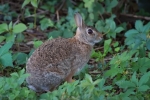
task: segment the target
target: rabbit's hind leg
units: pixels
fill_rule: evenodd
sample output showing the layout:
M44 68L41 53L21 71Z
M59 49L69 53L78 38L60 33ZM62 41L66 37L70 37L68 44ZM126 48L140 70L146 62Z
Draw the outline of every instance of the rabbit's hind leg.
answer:
M49 90L47 91L52 91L56 89L63 81L64 80L64 76L56 72L51 72L46 74L45 74L43 82L43 86L41 88L45 90L45 91ZM45 81L45 82L44 83L44 81Z
M70 83L75 81L72 79L72 78L76 71L76 69L73 69L67 76L65 79L66 81Z

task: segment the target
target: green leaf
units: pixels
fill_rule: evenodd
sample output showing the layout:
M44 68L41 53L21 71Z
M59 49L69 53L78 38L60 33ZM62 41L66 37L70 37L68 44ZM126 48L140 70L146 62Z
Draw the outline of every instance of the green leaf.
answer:
M49 26L52 27L54 26L53 21L47 18L45 18L40 21L41 26L41 30L44 30L48 28Z
M12 21L12 16L7 14L7 15L4 16L4 20L6 21L7 20Z
M146 83L147 83L150 78L150 72L149 72L147 73L146 73L140 78L139 83L139 87Z
M95 14L91 13L90 12L89 17L92 21L94 19L94 15Z
M135 23L135 28L140 32L142 32L143 26L143 24L141 20L137 20Z
M146 85L141 85L143 86L138 87L138 91L144 92L145 91L149 90L150 88L150 87Z
M41 41L34 41L33 45L34 43L34 48L38 48L39 46L43 44L43 42Z
M89 83L93 83L92 77L88 74L85 74L85 78Z
M25 69L23 69L18 72L19 76L21 76L25 73Z
M48 39L48 40L52 40L53 38L51 35Z
M142 73L146 73L147 71L150 67L149 64L150 66L150 59L145 57L141 58L138 58L138 61L134 64L133 65L133 70L136 70L134 71L138 70Z
M8 25L5 23L1 24L0 25L0 34L4 32L8 31Z
M73 37L73 32L71 30L67 29L66 28L63 32L63 35L61 35L65 38L69 38Z
M20 76L17 82L18 82L19 85L21 85L24 81L29 75L30 74L24 74Z
M20 33L27 29L26 25L22 23L20 23L14 26L13 27L13 33Z
M38 6L37 0L31 0L31 3L33 7L37 8Z
M22 9L23 8L28 4L30 4L28 3L32 0L25 0L22 5Z
M8 52L11 47L12 47L13 43L11 42L7 42L5 45L0 48L0 56Z
M27 54L19 52L20 53L17 53L16 57L16 61L18 65L21 65L26 63L27 55Z
M119 44L119 42L117 41L113 43L113 47L117 47Z
M104 75L104 76L108 76L106 77L110 76L112 78L117 75L117 74L122 73L123 70L120 68L116 68L118 67L114 68L114 67L115 66L111 67L111 69L106 71Z
M119 33L125 29L122 27L117 27L115 30L116 33Z
M120 48L121 47L116 47L115 50L117 52L119 52Z
M2 89L5 83L5 78L4 77L0 77L0 88Z
M105 6L106 12L111 12L113 7L115 7L118 3L118 1L116 0L105 0L105 4L106 8Z
M60 36L62 36L62 32L61 31L57 31L55 30L51 32L48 34L48 37L51 37L56 38Z
M13 21L11 21L8 26L9 32L12 32L12 26L13 28L12 22Z
M121 80L115 83L121 88L128 89L126 88L136 87L136 86L133 82L129 81Z
M112 8L115 7L118 3L118 1L116 0L111 0L110 4L109 4Z
M143 33L147 32L146 33L149 31L150 27L150 22L149 22L145 25L144 26L142 30Z
M98 83L100 83L98 85L101 90L103 88L105 83L105 79L103 77L102 79L98 79ZM94 81L94 83L95 83L95 82Z
M99 12L101 15L105 13L105 9L101 3L96 3L96 6L99 11Z
M104 90L112 90L114 88L111 86L105 86L101 89Z
M106 40L105 39L104 46L104 54L106 55L108 53L110 46L112 40L110 39Z
M96 84L100 83L101 79L96 79L98 80L94 81L94 85L98 85Z
M0 36L0 44L5 38L5 36Z
M84 2L85 9L86 8L88 8L88 12L93 12L93 6L94 0L89 0L91 1L87 0L83 0Z
M106 19L106 21L107 25L109 22L110 30L115 30L116 26L116 23L112 20L110 18L108 23Z
M137 35L139 32L137 30L133 29L130 30L125 33L126 38L127 37L131 37Z
M10 66L13 67L12 56L10 53L7 53L5 54L0 57L0 61L4 67Z
M97 21L95 25L96 29L100 32L106 32L104 31L105 27L105 22L102 20L98 20L100 21Z
M12 34L8 34L6 38L6 42L14 42L15 41L16 35Z
M145 33L141 33L136 36L141 40L146 41L147 38Z
M136 77L136 73L135 71L131 78L131 81L137 85L138 87L138 79Z
M20 34L17 34L16 41L16 42L21 43L23 40L24 42L24 36L21 32Z
M149 38L146 42L146 46L149 51L150 49L150 40Z
M17 72L12 73L10 75L14 78L18 78L19 76Z
M125 97L127 97L133 94L134 96L135 92L134 94L135 89L134 88L130 88L125 91L127 92L125 92L120 96ZM129 99L122 99L125 100L131 100Z

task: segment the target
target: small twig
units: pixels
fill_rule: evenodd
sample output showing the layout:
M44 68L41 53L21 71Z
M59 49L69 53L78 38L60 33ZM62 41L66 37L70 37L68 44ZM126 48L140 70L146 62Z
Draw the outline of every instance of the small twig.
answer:
M71 1L71 3L75 5L77 5L77 3L72 0Z
M21 5L15 2L16 3L9 1L7 1L7 3L19 8L21 8Z
M63 0L62 3L56 11L57 19L58 22L59 20L59 12L62 8L64 5L66 1L67 0Z
M113 58L106 58L103 60L108 61L109 61Z
M95 50L100 50L104 48L105 47L96 47Z
M36 26L37 14L36 12L37 8L35 6L34 11L34 16L35 14L34 19L34 28L36 28Z
M16 22L12 25L15 25L20 22L20 15L18 16Z
M130 18L131 21L131 18L136 18L133 20L137 20L138 19L150 21L150 17L138 16L139 15L127 14L121 14L118 16L123 17L127 17ZM124 18L123 19L126 21ZM128 18L126 18L126 19L127 19Z
M37 13L36 14L37 16L42 14L46 14L50 11L45 11ZM25 18L35 17L35 14L27 16Z
M100 17L101 15L102 20L104 20L104 19L101 13L99 12Z
M96 71L91 71L88 73L93 74L97 74L95 75L100 74L103 72L98 71L94 72Z

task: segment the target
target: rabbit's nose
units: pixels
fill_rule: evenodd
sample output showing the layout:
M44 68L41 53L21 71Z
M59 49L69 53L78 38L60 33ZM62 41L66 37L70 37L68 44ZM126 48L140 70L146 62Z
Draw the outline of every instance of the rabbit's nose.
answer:
M97 34L100 36L97 36L103 38L103 34L101 33Z

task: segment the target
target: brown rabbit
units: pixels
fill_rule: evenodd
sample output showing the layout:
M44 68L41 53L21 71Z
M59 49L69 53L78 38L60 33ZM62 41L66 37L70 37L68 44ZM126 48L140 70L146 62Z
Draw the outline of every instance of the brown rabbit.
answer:
M94 44L101 41L102 39L102 34L98 32L95 28L89 27L85 25L83 20L80 14L76 12L75 17L75 21L77 26L76 35L73 37L68 39L62 38L60 38L49 40L44 43L37 49L36 49L28 60L26 66L26 72L30 74L30 76L26 79L29 88L37 92L41 92L50 91L54 89L58 86L64 81L72 82L72 77L78 69L82 69L88 61L90 59L90 55Z

